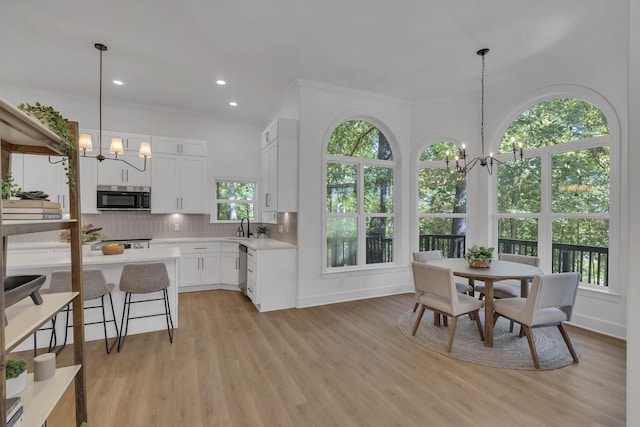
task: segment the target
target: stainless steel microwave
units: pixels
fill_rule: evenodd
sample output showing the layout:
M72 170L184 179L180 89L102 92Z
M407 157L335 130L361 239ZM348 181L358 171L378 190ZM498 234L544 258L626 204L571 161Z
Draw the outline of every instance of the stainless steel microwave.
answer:
M97 188L97 210L113 210L122 211L127 210L150 211L150 187L128 186L117 186L99 185Z

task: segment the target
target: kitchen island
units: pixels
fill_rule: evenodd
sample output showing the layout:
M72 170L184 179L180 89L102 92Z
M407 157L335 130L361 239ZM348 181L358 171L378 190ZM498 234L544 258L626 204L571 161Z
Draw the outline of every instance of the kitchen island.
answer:
M166 265L171 284L168 289L171 311L174 327L178 328L178 310L177 297L179 269L180 248L158 248L127 250L122 254L105 256L99 250L83 255L83 269L100 269L104 272L107 282L116 284L112 294L116 319L119 327L124 305L124 292L120 291L118 285L122 269L125 264L140 263L162 262ZM13 253L9 252L7 260L7 275L38 274L46 275L47 279L42 288L47 290L52 271L70 269L70 252ZM130 321L128 335L167 329L164 316L159 316ZM134 308L136 316L163 313L162 302L156 302L137 304ZM103 329L101 324L85 326L85 337L87 341L99 339L103 339L104 335ZM102 317L100 309L85 310L85 323L101 321ZM38 337L38 346L42 347L48 345L50 332L39 332ZM64 320L57 322L57 334L59 342L64 335ZM33 347L33 340L28 340L15 350L27 350ZM110 337L116 337L114 325L108 323L107 332ZM109 308L108 297L105 302L107 319L111 319L111 312ZM100 300L90 301L86 305L95 305ZM65 319L66 315L62 312L57 319ZM68 335L72 338L71 328Z

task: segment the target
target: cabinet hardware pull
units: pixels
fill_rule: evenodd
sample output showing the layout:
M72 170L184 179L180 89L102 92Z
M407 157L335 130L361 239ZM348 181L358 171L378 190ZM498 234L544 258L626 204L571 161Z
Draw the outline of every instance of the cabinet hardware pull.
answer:
M202 268L204 271L204 258L200 258L202 259Z
M253 273L253 270L250 268L248 268L247 271Z
M176 201L176 209L179 209L179 199L177 196Z

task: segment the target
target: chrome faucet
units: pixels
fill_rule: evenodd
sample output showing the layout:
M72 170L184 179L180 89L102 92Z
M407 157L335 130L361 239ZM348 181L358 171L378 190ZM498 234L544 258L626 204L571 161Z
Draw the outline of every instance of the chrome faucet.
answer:
M243 238L244 237L250 238L251 234L250 229L250 221L248 217L243 217L240 224L240 230ZM244 231L243 224L246 219L247 225L247 230L246 237Z

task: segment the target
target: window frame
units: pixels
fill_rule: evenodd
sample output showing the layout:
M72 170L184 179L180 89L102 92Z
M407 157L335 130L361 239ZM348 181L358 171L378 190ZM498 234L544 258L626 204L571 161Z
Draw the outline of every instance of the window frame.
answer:
M498 248L498 220L504 218L534 218L538 220L538 252L540 259L540 266L546 274L552 272L552 227L554 219L563 218L590 219L604 219L609 221L608 269L609 267L608 287L581 282L579 288L600 293L617 295L621 292L619 268L620 262L618 242L620 223L620 162L619 125L614 111L605 99L584 88L572 88L572 90L564 90L539 96L522 103L501 123L493 142L495 152L497 152L503 136L511 124L524 112L538 104L554 99L571 98L587 102L603 112L609 127L609 134L605 135L524 150L523 159L539 157L541 165L541 207L539 213L498 213L498 185L497 172L491 182L491 208L493 212L494 246ZM610 154L609 167L609 213L561 213L552 211L552 157L557 154L590 149L607 146ZM501 161L513 161L513 153L500 153L494 156Z
M399 181L399 173L398 150L392 133L383 125L376 120L368 117L349 117L337 121L327 134L323 147L322 158L322 177L321 184L322 210L321 241L322 259L321 274L332 274L366 270L382 269L396 267L400 264L398 257L400 253L399 218L398 210L400 206ZM391 149L393 160L384 160L328 154L327 152L330 139L336 129L344 123L353 120L365 121L375 126L385 137ZM357 212L327 212L327 165L330 163L352 164L357 166ZM355 265L332 267L328 266L327 222L328 218L357 218L357 253ZM392 169L393 189L393 212L387 213L364 212L364 193L365 189L364 176L364 170L366 166L376 166ZM366 219L372 217L387 217L393 219L393 262L366 264Z
M257 179L253 179L229 177L210 176L210 183L211 206L210 211L210 223L216 223L220 224L231 223L236 223L242 219L232 220L217 220L218 206L218 202L230 202L230 199L217 199L217 184L220 182L225 182L249 184L253 184L254 188L254 200L233 200L233 202L245 204L248 203L252 203L253 207L253 219L250 221L257 221L257 213L258 215L257 204L259 201L257 197L259 188Z
M420 160L422 153L433 145L440 142L445 142L450 143L458 147L462 145L459 140L449 137L439 137L437 138L432 138L426 143L421 145L415 156L414 169L413 173L414 185L413 197L415 217L416 218L411 239L416 239L413 247L415 252L419 250L420 236L420 223L422 219L436 218L443 219L453 219L460 218L464 219L467 229L465 232L465 249L467 244L470 204L469 186L465 177L466 193L466 208L464 213L444 213L440 212L434 213L420 213L419 200L420 185L419 174L421 169L447 169L447 163L443 160L436 160L424 161ZM449 168L455 167L450 165Z

